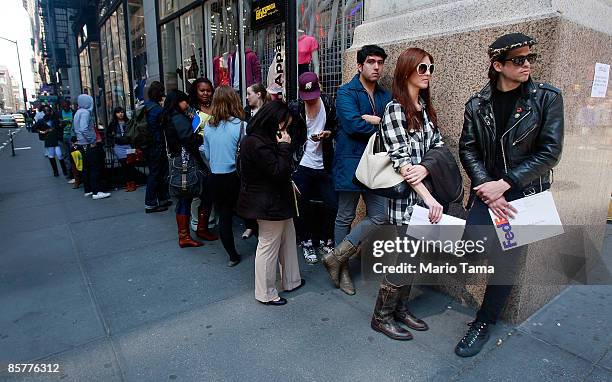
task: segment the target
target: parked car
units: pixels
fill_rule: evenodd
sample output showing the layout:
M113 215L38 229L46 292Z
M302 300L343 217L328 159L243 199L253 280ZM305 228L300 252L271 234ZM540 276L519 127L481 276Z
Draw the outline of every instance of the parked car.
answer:
M19 127L17 123L12 115L1 115L0 118L0 127L9 128L17 128Z
M25 118L23 114L20 113L16 113L12 115L12 116L19 127L24 127L25 125Z

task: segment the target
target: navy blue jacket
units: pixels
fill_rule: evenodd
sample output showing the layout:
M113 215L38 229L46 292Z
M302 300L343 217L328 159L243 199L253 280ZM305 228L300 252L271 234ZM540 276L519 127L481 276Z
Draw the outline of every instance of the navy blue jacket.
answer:
M163 109L158 103L150 100L146 100L143 106L147 108L147 112L146 116L148 128L154 138L157 145L165 145L164 138L162 134L163 129L160 123L160 117Z
M383 116L386 104L393 99L390 92L377 85L374 92L374 103L376 110L373 110L368 94L359 79L359 74L355 74L351 81L343 85L338 89L336 99L336 113L338 121L338 126L333 166L333 176L336 191L361 191L362 189L353 184L352 180L361 157L371 135L377 131L378 127L363 120L361 116L365 114Z

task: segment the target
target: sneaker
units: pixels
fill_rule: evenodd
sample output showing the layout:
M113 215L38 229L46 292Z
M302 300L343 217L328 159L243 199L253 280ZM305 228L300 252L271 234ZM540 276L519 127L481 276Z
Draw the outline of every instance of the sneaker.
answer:
M87 197L92 196L93 193L91 192L86 192L85 194L84 192L84 197Z
M304 242L302 243L303 255L307 264L314 264L318 262L317 254L310 240L308 242Z
M111 196L111 194L110 193L98 192L97 194L93 195L92 194L92 199L96 200L106 198Z
M464 337L460 340L455 349L456 354L461 357L471 357L478 354L489 339L488 324L484 322L478 322L476 321L469 324L470 327Z
M334 248L334 246L333 242L329 241L326 243L322 241L320 241L319 250L319 255L322 257L333 252Z
M69 179L67 183L70 184L74 184L75 183L75 179Z

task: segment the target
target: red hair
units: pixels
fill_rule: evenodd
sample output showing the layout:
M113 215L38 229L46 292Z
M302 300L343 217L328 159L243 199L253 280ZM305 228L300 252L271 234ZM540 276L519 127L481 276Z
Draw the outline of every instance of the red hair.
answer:
M407 84L408 79L417 69L418 64L422 62L423 58L427 56L432 64L434 63L433 57L429 53L422 49L418 48L409 48L401 53L396 63L392 87L392 92L393 98L401 104L405 111L409 129L417 130L421 130L424 122L421 112L417 111L416 107L410 97ZM427 114L430 121L437 127L437 114L431 102L429 86L428 88L419 90L419 96L424 100Z

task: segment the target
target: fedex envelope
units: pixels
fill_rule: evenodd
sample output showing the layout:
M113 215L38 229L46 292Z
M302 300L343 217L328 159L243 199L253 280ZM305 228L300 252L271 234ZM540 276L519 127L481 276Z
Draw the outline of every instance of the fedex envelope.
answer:
M536 194L513 201L509 203L516 208L517 212L515 218L505 219L496 217L490 209L489 213L494 224L499 241L503 250L508 250L562 234L564 233L563 227L558 214L551 191L545 191L540 193Z

